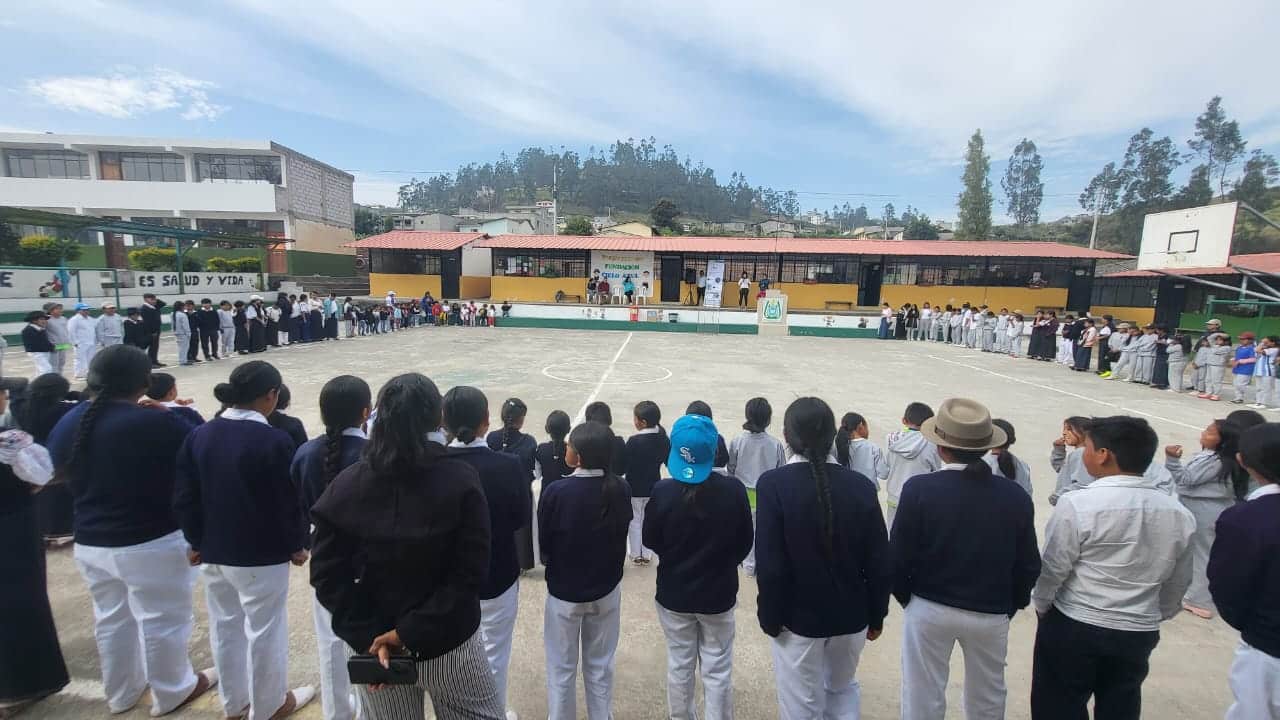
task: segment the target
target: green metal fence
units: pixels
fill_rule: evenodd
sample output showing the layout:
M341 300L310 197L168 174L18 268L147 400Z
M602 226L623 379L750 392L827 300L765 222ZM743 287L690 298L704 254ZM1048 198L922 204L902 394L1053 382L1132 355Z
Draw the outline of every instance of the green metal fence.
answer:
M1223 330L1234 337L1247 330L1262 338L1269 335L1280 335L1280 302L1271 302L1252 300L1226 299L1221 300L1210 296L1206 302L1203 313L1183 313L1179 324L1186 328L1203 328L1206 321L1210 319L1217 319L1221 321Z

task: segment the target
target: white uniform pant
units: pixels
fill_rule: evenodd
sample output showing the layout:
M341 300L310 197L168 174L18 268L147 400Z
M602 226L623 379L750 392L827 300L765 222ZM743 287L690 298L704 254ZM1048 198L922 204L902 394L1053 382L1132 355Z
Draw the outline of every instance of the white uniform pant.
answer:
M642 541L642 535L645 509L649 500L649 497L632 497L631 501L633 516L628 527L628 542L630 557L635 558L649 558L653 555L652 551L644 547Z
M1272 408L1280 406L1280 402L1276 396L1276 380L1275 376L1257 376L1257 384L1256 389L1255 402L1260 403Z
M1072 365L1074 362L1074 341L1063 339L1059 339L1055 358L1057 362L1067 365Z
M979 338L979 330L975 327L967 330L965 334L965 345L969 348L974 348L978 346Z
M113 714L125 711L134 705L149 685L152 693L152 715L171 712L193 692L198 681L190 661L187 648L192 630L192 592L196 573L186 559L187 544L179 531L141 544L122 547L102 547L77 544L74 549L75 561L93 599L95 633L108 707Z
M695 685L697 670L700 661L705 701L705 720L733 720L732 679L732 659L735 625L733 609L717 614L691 614L674 612L656 603L658 619L663 628L667 644L667 677L668 717L672 720L697 720Z
M1234 393L1233 400L1238 401L1248 401L1249 397L1252 375L1242 375L1233 373L1232 377L1233 393Z
M508 674L515 622L517 617L519 593L519 584L518 580L496 598L480 601L481 615L480 632L485 652L493 673L499 701L506 707Z
M221 342L221 349L220 356L225 357L232 355L234 353L235 331L234 327L220 328Z
M1186 389L1185 373L1186 364L1184 360L1180 362L1169 362L1168 373L1169 388L1181 393Z
M964 331L962 327L957 324L950 325L951 333L950 339L952 344L959 346L964 344Z
M356 715L352 706L352 687L350 682L346 663L350 652L345 642L336 636L332 628L332 614L313 596L313 616L319 659L321 698L324 720L353 720Z
M751 548L743 563L744 568L748 574L754 576L755 572L755 554L754 533L756 526L756 510L753 508L751 512L753 531L753 540ZM754 488L749 491L754 494Z
M63 374L65 366L66 355L68 351L65 349L56 349L49 355L51 366L51 372L59 374Z
M904 610L902 653L901 717L905 720L932 720L946 716L946 693L952 651L958 641L964 657L965 669L964 705L966 718L1004 718L1007 691L1004 675L1008 642L1009 620L1008 615L973 612L944 605L913 596Z
M811 720L819 718L855 719L860 717L860 687L855 677L860 655L866 642L866 632L823 638L810 638L797 635L784 628L771 644L780 720Z
M1009 339L1009 351L1012 356L1017 357L1021 357L1023 353L1023 345L1024 339L1022 335L1017 335Z
M544 624L549 720L577 720L575 689L580 646L588 720L608 720L613 716L611 711L616 648L620 630L620 609L621 595L619 586L598 600L585 603L566 602L548 594L545 604Z
M53 369L51 353L47 352L28 352L27 355L31 360L35 367L35 376L52 373Z
M82 343L75 346L74 372L74 377L83 377L87 376L88 369L96 350L96 345L93 343Z
M1248 645L1242 641L1238 647L1230 670L1229 681L1235 700L1226 713L1225 720L1252 720L1270 718L1280 718L1280 660Z
M209 614L209 632L213 658L220 677L219 691L225 716L238 716L250 707L249 720L268 720L284 703L288 691L287 676L289 645L287 614L289 562L268 566L246 567L206 564L202 568Z

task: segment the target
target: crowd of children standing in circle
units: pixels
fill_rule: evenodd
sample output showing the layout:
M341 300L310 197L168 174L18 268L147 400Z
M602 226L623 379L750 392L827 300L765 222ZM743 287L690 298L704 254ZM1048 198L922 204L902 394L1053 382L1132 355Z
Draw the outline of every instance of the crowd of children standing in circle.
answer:
M1121 380L1213 401L1224 399L1226 386L1232 390L1230 402L1280 412L1280 396L1275 379L1280 372L1280 336L1271 335L1258 339L1254 332L1242 332L1233 340L1216 318L1206 321L1204 331L1195 341L1189 333L1158 322L1141 326L1115 321L1112 315L1066 314L1060 320L1055 310L1038 311L1029 319L1020 312L969 305L936 307L905 304L895 313L887 302L882 307L878 338L931 341L1047 362L1053 361L1080 372L1093 371L1104 379Z
M377 394L358 376L335 376L319 393L324 435L308 440L300 424L277 419L288 397L279 372L265 361L243 362L214 391L223 408L206 423L140 349L112 345L93 358L86 399L67 397L67 380L52 373L36 379L10 414L17 429L0 435L0 494L12 582L0 591L27 599L0 626L0 699L14 707L51 695L68 683L48 602L32 488L63 489L71 496L76 565L91 595L104 690L111 713L128 711L150 687L153 715L169 713L216 687L226 717L285 718L317 696L314 687L287 688L289 566L309 563L322 701L327 718L421 718L428 697L438 718L508 719L507 680L522 572L544 564L543 638L549 718L577 719L575 684L583 676L588 719L611 718L624 561L643 567L657 557L656 612L667 643L667 704L671 717L696 717L695 677L702 680L706 718L732 718L734 617L741 567L756 580L759 629L769 638L780 718L858 717L860 656L882 633L891 595L903 606L901 714L905 719L944 717L949 659L957 641L965 654L965 715L1002 718L1007 701L1004 677L1010 618L1030 604L1039 616L1030 697L1033 718L1081 718L1091 698L1100 717L1136 718L1160 624L1184 610L1208 618L1215 608L1244 638L1231 669L1232 718L1264 717L1280 700L1280 573L1273 558L1280 549L1280 426L1247 409L1209 424L1187 462L1181 445L1166 446L1160 463L1156 432L1140 417L1068 418L1052 455L1058 475L1043 546L1036 541L1029 469L1012 452L1016 429L971 399L909 404L882 450L870 442L867 420L811 396L786 407L779 439L769 433L774 411L764 397L746 401L742 433L726 444L703 401L694 401L668 429L656 402L640 401L631 412L635 433L625 441L613 433L610 406L593 401L576 427L562 410L548 414L543 444L528 433L526 403L508 397L495 418L481 389L460 385L444 393L418 372L392 377ZM414 683L352 687L345 661L352 652L412 662ZM197 672L189 661L193 585L203 578L214 667ZM888 499L887 523L877 496L882 482Z

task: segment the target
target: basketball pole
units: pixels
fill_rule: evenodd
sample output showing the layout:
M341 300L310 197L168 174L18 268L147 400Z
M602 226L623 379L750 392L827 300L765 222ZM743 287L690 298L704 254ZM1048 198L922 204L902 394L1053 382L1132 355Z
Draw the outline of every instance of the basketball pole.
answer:
M1170 272L1160 269L1152 269L1151 271L1162 275L1206 286L1217 288L1244 295L1250 295L1269 302L1280 302L1280 296L1267 294L1228 285L1216 282Z

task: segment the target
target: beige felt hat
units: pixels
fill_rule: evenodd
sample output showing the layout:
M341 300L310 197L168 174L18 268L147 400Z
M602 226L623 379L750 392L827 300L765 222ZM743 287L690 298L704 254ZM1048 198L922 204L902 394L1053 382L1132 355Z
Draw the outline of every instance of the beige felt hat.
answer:
M935 445L960 450L986 450L1004 445L1007 439L1005 431L993 424L988 409L977 401L964 398L952 398L943 402L935 416L927 420L921 425L920 432Z

